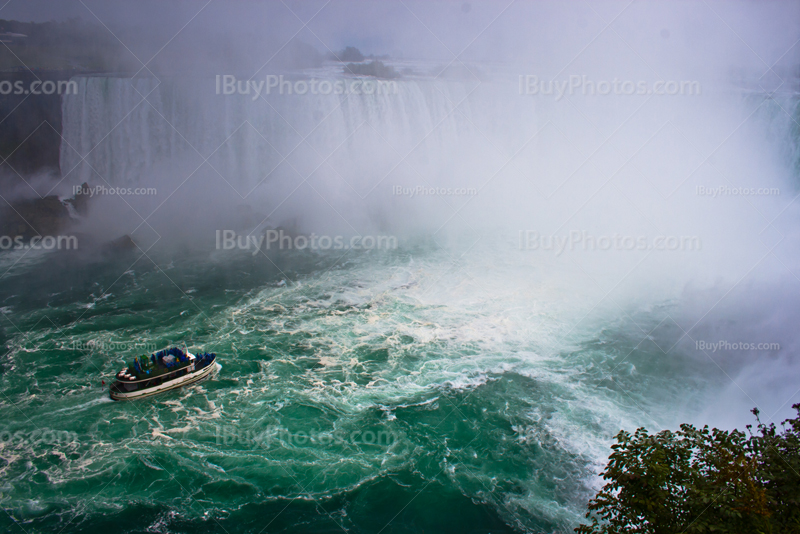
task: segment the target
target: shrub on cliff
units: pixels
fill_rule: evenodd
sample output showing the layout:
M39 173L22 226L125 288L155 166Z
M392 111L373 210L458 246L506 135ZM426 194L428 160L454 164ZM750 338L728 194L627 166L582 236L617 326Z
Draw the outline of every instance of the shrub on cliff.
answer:
M758 421L758 433L751 436L749 444L751 453L756 462L758 478L766 492L768 509L772 512L771 519L774 532L800 534L800 404L796 404L792 407L798 411L798 417L783 421L780 432L774 424L764 425L759 418L759 411L755 408L753 412ZM752 429L748 424L748 430Z
M800 404L796 404L799 417L784 421L781 432L772 424L768 426L758 421L758 432L749 436L738 430L730 432L683 424L678 432L664 431L652 436L642 427L632 434L621 430L602 476L608 482L589 503L587 517L592 523L580 526L574 531L584 534L657 534L718 532L723 533L800 533Z

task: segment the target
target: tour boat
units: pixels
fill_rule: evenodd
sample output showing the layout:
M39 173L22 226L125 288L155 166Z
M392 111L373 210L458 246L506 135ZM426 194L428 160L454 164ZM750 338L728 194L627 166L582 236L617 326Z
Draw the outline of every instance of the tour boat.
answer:
M216 362L216 353L192 354L177 347L173 347L150 355L135 358L132 364L116 374L116 381L109 387L110 397L114 400L132 400L147 397L185 386L197 383L211 376L221 367Z

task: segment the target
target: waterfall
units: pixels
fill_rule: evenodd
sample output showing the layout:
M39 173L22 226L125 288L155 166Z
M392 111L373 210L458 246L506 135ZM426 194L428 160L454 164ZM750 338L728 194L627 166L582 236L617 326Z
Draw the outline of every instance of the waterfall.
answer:
M213 79L163 79L90 76L76 78L79 93L63 98L64 127L60 158L62 173L72 183L106 181L113 186L136 185L161 162L184 157L200 164L205 160L243 196L263 182L274 181L277 176L296 182L298 173L304 178L318 170L338 175L360 195L366 195L372 185L394 171L408 177L413 171L397 164L405 162L433 165L441 172L444 160L486 141L479 138L494 129L491 106L481 106L479 114L474 111L472 89L468 83L445 81L398 81L379 94L270 94L254 100L253 95L215 93ZM453 175L453 164L464 174L472 170L453 159L448 173ZM442 176L428 176L441 184Z

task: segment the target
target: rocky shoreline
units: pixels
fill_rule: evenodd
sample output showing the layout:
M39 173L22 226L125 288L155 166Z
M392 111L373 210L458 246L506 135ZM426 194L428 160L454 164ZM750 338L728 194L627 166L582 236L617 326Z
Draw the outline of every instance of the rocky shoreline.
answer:
M4 208L0 208L0 235L14 240L18 238L29 240L35 237L53 236L60 235L69 231L71 227L83 217L88 215L89 210L90 186L85 182L72 198L61 199L56 194L34 199L24 199L14 202L8 203ZM121 252L133 250L138 247L129 235L124 235L101 246L104 252Z

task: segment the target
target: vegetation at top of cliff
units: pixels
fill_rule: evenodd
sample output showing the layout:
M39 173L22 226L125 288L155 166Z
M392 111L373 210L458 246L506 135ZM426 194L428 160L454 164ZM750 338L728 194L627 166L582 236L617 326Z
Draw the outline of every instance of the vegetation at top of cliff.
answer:
M343 50L338 53L333 55L333 59L343 62L360 62L365 60L365 56L355 47L349 46Z
M102 71L126 70L134 67L133 63L124 59L130 56L115 37L102 26L75 19L60 22L28 23L17 21L0 19L0 36L5 46L0 47L0 70L15 70L24 71L28 69L53 70Z
M349 63L345 66L344 71L346 74L350 74L367 76L371 76L379 78L390 79L399 78L400 74L391 66L386 65L380 61L372 61L368 63Z
M749 436L739 430L727 431L683 425L676 433L666 430L652 436L642 427L632 434L623 430L618 434L608 463L602 475L607 483L589 503L587 517L591 524L578 526L575 531L582 534L601 534L733 533L800 533L800 404L794 404L798 417L784 421L779 429L773 424L765 425L758 418L758 409L752 410L758 421L756 434L748 424Z

